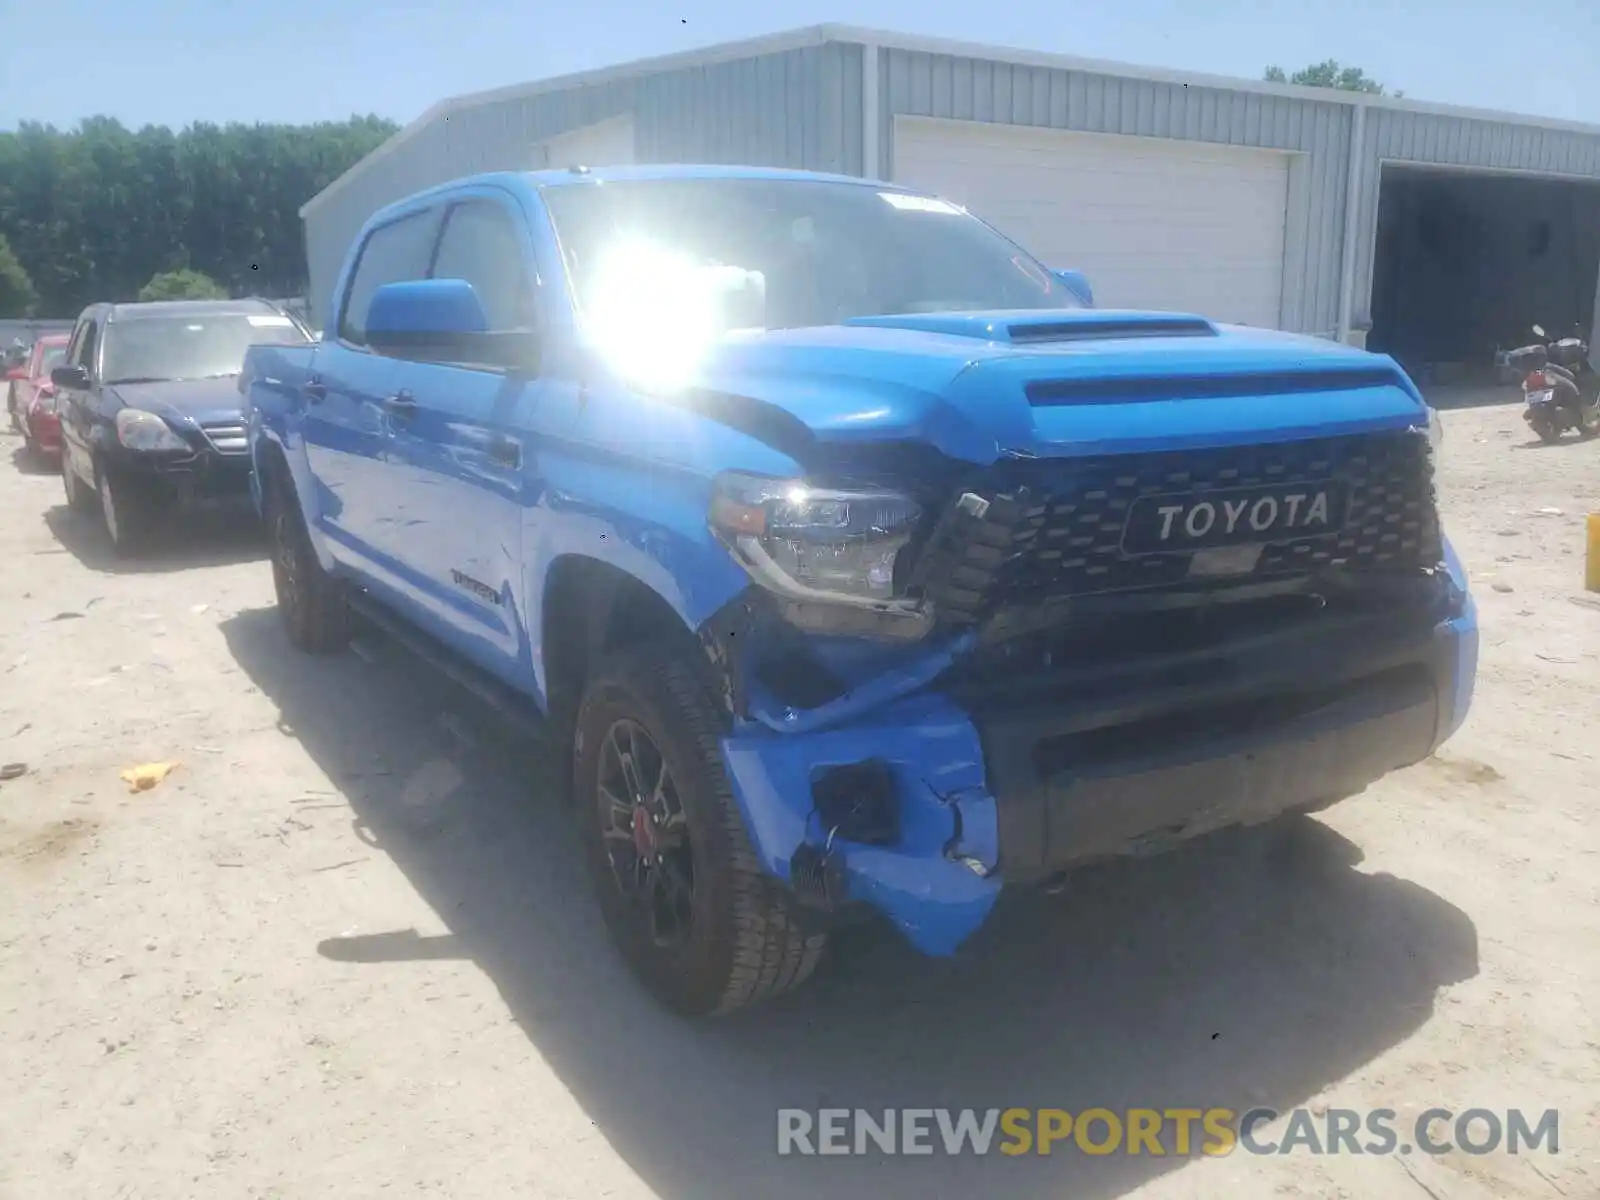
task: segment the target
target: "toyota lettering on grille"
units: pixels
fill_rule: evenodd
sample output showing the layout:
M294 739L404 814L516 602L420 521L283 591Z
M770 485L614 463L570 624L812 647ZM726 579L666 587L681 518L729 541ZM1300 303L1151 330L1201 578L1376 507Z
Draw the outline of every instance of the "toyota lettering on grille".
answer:
M1207 548L1293 540L1335 533L1344 525L1349 501L1346 488L1334 480L1317 482L1140 497L1131 507L1123 530L1122 549L1130 554L1194 551Z

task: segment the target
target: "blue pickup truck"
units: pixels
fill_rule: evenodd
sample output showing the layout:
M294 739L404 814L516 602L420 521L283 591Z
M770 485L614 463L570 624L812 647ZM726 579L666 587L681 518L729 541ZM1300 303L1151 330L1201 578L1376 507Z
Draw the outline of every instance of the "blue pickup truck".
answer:
M1462 568L1443 536L1433 488L1437 418L1392 359L1305 337L1218 325L1198 316L1089 307L1081 280L1049 269L962 208L885 183L776 170L667 166L475 176L410 197L369 220L344 267L320 344L251 347L244 372L255 497L271 529L277 600L292 643L325 654L345 644L353 611L380 624L482 694L538 718L559 749L605 920L625 959L656 997L685 1014L722 1013L789 988L810 975L835 922L885 917L925 954L950 955L988 918L1002 886L1045 883L1089 859L1154 852L1218 828L1320 809L1433 752L1465 719L1476 673L1477 620Z

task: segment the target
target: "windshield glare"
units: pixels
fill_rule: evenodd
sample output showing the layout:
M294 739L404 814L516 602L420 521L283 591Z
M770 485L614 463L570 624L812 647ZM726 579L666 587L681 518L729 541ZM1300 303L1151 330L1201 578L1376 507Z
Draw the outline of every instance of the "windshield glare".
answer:
M931 312L1078 308L1082 306L1046 268L980 221L950 204L868 186L818 181L725 178L622 181L550 187L543 191L581 310L593 302L606 256L620 243L650 244L702 266L740 269L764 277L764 326L772 329L826 325L864 316Z
M233 313L131 318L110 323L107 328L102 375L108 383L137 380L168 381L225 376L239 373L246 348L256 343L295 344L307 342L305 334L288 318L268 313L256 314Z
M65 360L67 347L63 345L52 345L43 349L39 369L40 376L48 378L54 367L62 364Z

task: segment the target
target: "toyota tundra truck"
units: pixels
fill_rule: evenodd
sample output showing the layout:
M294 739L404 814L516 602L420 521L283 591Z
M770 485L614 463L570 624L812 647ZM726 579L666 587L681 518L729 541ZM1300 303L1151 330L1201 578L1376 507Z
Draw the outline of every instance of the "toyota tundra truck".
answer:
M1315 338L1219 324L1198 315L1090 307L1080 277L1050 269L963 207L888 183L769 169L662 166L481 175L413 195L369 219L340 274L320 343L251 347L243 371L255 499L270 529L277 600L289 641L309 653L337 652L359 613L553 740L605 921L623 957L654 996L683 1014L721 1013L786 990L811 974L837 922L884 917L924 954L951 955L988 919L1002 888L1046 884L1087 861L1163 850L1193 836L1322 808L1429 754L1463 723L1474 686L1479 633L1463 568L1443 535L1434 492L1437 416L1392 359Z

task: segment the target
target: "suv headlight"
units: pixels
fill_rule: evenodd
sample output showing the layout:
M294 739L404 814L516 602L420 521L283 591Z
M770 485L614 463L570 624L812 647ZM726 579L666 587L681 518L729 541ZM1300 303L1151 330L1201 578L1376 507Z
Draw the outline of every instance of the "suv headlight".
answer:
M794 599L881 609L914 607L898 597L897 562L922 512L916 502L903 494L887 490L822 488L797 480L784 480L728 473L718 479L710 507L709 522L741 564L763 586Z
M123 447L138 451L189 450L189 445L173 431L165 421L154 413L125 407L117 412L115 420L118 438Z

